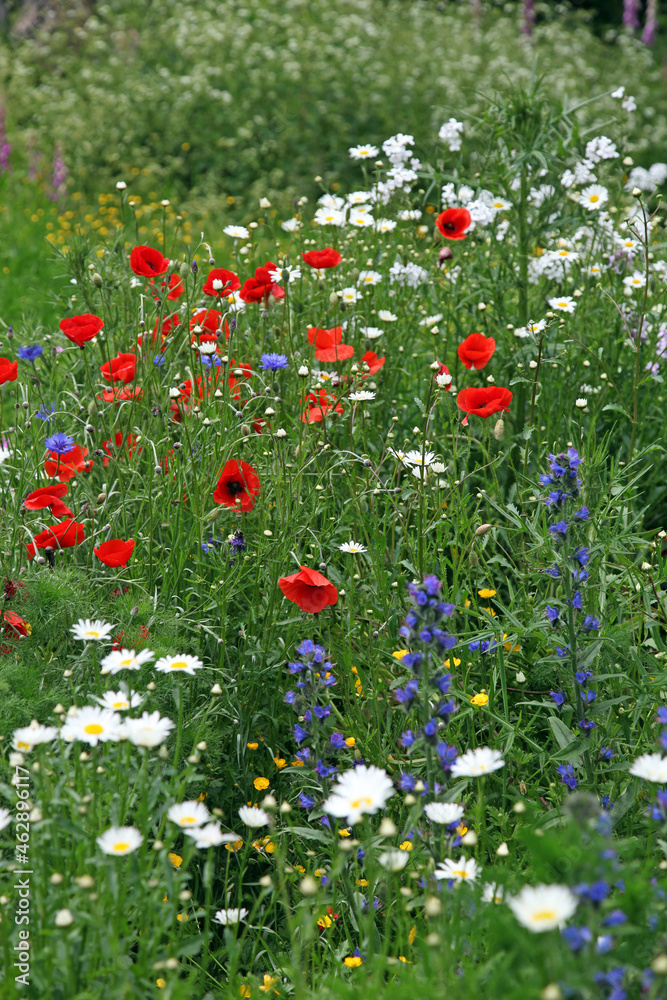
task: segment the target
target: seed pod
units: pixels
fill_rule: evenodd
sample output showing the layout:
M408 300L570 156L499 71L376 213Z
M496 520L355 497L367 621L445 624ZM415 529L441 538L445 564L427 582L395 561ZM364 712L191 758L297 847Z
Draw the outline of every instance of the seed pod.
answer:
M497 420L497 421L494 427L493 435L495 440L498 441L502 440L504 433L505 424L502 418Z
M494 527L490 524L486 523L479 526L475 531L475 535L479 537L484 535L490 531Z
M103 288L103 278L98 272L94 272L92 276L92 282L95 287L99 288Z

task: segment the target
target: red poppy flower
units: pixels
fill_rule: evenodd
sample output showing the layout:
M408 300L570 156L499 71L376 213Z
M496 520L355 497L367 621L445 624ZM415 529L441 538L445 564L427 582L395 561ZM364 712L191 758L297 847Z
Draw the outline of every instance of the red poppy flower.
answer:
M155 277L163 274L168 270L169 264L169 259L165 258L160 251L151 247L144 245L136 246L131 252L130 257L130 265L135 274L147 277Z
M17 380L18 362L13 360L13 362L6 358L0 356L0 384L4 384L5 382Z
M467 414L462 423L467 426L469 415L474 414L485 418L495 413L509 410L509 406L514 394L507 388L494 386L481 388L468 387L459 392L456 400L458 407Z
M68 493L68 487L63 483L55 483L51 485L36 489L29 494L24 501L25 508L29 510L37 510L50 507L53 516L58 517L73 516L73 512L64 504L61 498Z
M466 338L458 347L458 357L466 368L478 370L484 368L491 358L495 350L496 343L494 338L488 337L481 333L473 333Z
M136 436L132 434L126 436L121 432L116 432L114 436L113 443L111 438L103 442L103 449L107 454L102 460L104 466L107 467L109 463L109 458L123 459L123 451L130 460L134 456L137 440ZM142 448L137 450L141 452Z
M255 303L264 302L267 307L269 296L279 299L284 298L285 293L283 288L271 279L270 273L278 269L276 265L269 261L264 266L256 268L254 277L246 280L240 293L240 297L244 302Z
M313 327L308 327L308 341L316 346L315 357L318 361L327 362L334 362L351 358L354 354L354 348L350 345L342 344L342 326L329 329L324 329Z
M34 557L38 549L50 547L62 549L80 544L85 538L84 525L76 522L73 518L69 518L56 525L46 529L35 536L34 541L26 546L29 560Z
M84 459L88 452L87 448L75 445L73 449L61 455L53 450L49 452L44 464L45 471L49 477L58 478L60 482L65 482L75 477L78 472L89 472L94 462Z
M437 381L437 377L443 375L449 376L449 382L446 384L445 389L448 393L451 390L452 380L451 374L447 365L441 364L437 372L435 372L434 377Z
M310 266L316 269L328 269L336 266L341 262L342 258L341 254L333 248L328 247L321 250L315 250L302 253L303 260Z
M108 382L122 382L126 384L133 380L135 376L136 359L134 354L119 352L117 356L99 367L103 378Z
M229 460L226 464L218 481L217 486L213 494L214 501L233 509L239 509L246 513L254 508L254 497L260 493L260 480L254 468L248 463Z
M69 340L81 348L84 343L93 339L103 329L103 319L95 314L83 314L64 319L60 323L60 329Z
M445 238L453 240L465 239L466 235L465 231L471 224L471 216L468 210L464 208L449 208L438 215L435 221L437 227L440 232Z
M6 611L3 615L3 619L2 628L6 636L14 638L25 637L31 634L32 630L32 626L26 621L18 615L10 611Z
M223 318L222 313L214 309L201 309L194 313L190 320L190 330L192 331L197 326L210 334L217 335L219 330L223 329ZM224 325L226 339L229 339L230 333L228 324L225 318ZM191 342L195 342L193 337Z
M172 301L181 298L185 290L180 276L176 273L172 273L168 280L161 281L161 289L170 288L166 298ZM159 302L160 298L159 294L154 293L155 300ZM152 278L148 284L155 286L155 282Z
M369 350L363 356L361 360L367 364L369 368L368 376L375 375L385 363L385 357L378 358L376 353Z
M223 268L216 268L209 273L202 289L203 293L209 296L216 296L220 295L225 297L240 288L241 283L236 273ZM216 284L221 281L221 286Z
M143 392L140 386L135 386L131 388L126 388L116 387L103 390L102 394L97 396L98 399L102 399L106 402L119 402L142 398Z
M321 389L317 394L309 393L306 398L307 409L302 416L302 422L313 423L318 423L322 421L326 415L332 412L340 414L344 413L343 406L333 397L329 397L325 389Z
M119 539L111 539L101 544L99 547L93 549L94 553L103 564L109 567L124 567L131 557L135 544L134 540L130 539L126 541Z
M328 606L336 604L338 599L337 588L320 573L301 565L299 572L287 577L279 579L278 584L285 597L298 605L301 610L308 613L318 613Z

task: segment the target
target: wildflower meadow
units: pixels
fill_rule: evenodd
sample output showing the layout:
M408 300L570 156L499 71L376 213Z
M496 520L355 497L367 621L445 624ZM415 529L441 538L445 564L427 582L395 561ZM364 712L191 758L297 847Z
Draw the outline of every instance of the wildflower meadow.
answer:
M138 145L146 109L135 91L124 138L95 163L99 134L86 130L86 89L110 73L117 82L98 100L111 109L122 66L103 55L77 83L82 59L114 4L81 19L73 72L41 83L30 75L61 52L68 24L0 50L14 65L0 122L1 226L7 249L0 327L0 994L4 1000L214 1000L231 997L541 1000L667 998L667 483L666 478L667 226L667 115L654 42L659 5L624 4L626 21L604 37L587 22L537 4L411 4L408 27L449 24L491 53L501 36L517 46L517 78L488 75L477 89L454 79L449 101L427 105L418 65L406 92L420 112L414 127L390 94L370 82L364 113L321 110L344 124L337 137L312 135L314 105L263 151L246 134L236 177L213 188L220 155L234 157L234 143L215 143L189 176L180 149L170 174L165 99L176 78L156 73L145 91L155 102L155 195L141 199L142 168L152 169L150 143ZM185 3L178 31L195 80L206 74L190 44L209 6ZM298 3L285 3L292 60L305 55ZM386 31L401 52L394 2L375 16L380 54ZM600 68L568 78L567 37L584 67L588 45ZM250 29L235 35L240 64L254 67ZM35 167L38 144L55 140L57 150L47 173ZM27 138L20 124L31 95L44 93ZM205 128L206 106L193 101L192 135ZM364 5L338 3L340 17L365 17ZM50 235L37 241L24 224L29 213ZM230 91L230 129L242 120ZM171 7L159 31L176 30ZM309 5L310 32L323 5ZM260 26L277 12L260 4ZM66 145L69 115L77 148ZM119 2L119 25L133 17Z

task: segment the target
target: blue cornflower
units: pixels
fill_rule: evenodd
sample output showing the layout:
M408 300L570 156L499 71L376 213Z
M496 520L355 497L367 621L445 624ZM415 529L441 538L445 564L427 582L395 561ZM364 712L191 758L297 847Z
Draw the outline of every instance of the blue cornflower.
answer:
M163 367L165 362L164 355L160 354L156 354L153 360L154 367L155 366Z
M431 574L426 576L423 581L423 585L426 591L429 596L437 596L442 586L441 582L436 575Z
M593 675L592 671L588 670L586 671L577 671L575 674L575 679L577 683L584 686Z
M285 695L283 700L289 705L293 705L296 701L297 697L296 693L290 690L288 690Z
M454 714L457 710L456 703L452 700L440 702L437 706L436 713L439 717L448 716Z
M592 934L589 928L585 926L578 927L574 926L567 926L561 932L562 936L573 952L576 952L592 941Z
M488 640L477 640L479 641L474 641L468 644L468 647L471 652L479 651L482 655L488 652L491 644Z
M34 413L34 417L46 423L52 420L57 411L55 404L51 403L47 406L45 405Z
M424 727L424 733L427 738L433 738L437 733L437 722L433 719L428 721Z
M328 766L323 763L321 759L318 759L315 770L319 777L324 778L328 778L338 772L338 768L334 766Z
M432 684L443 694L447 694L450 688L452 679L451 674L447 673L433 679Z
M449 650L453 649L457 643L457 639L453 636L447 633L442 633L437 636L438 642L440 646L444 649Z
M401 704L409 705L418 693L418 682L415 680L410 680L403 689L399 688L395 690L394 695L395 699Z
M451 603L443 602L439 602L436 606L437 611L444 617L451 617L455 610L455 605Z
M300 761L304 762L310 759L311 753L311 749L307 747L298 751L295 755L296 759L300 760Z
M549 527L549 531L553 536L560 535L565 536L567 532L568 526L565 521L561 520L562 521L557 522Z
M19 359L29 361L33 363L39 357L43 355L43 347L40 345L33 345L26 347L19 347L18 354Z
M589 578L589 572L585 569L580 570L573 570L572 573L573 580L576 582L586 582Z
M46 439L46 448L51 451L55 452L59 455L65 455L74 448L74 440L66 434L61 432L57 432Z
M570 790L574 790L578 784L577 780L574 774L574 770L572 764L563 764L556 768L557 773L561 776L562 781Z
M302 641L300 645L296 647L296 651L298 655L303 656L308 656L314 653L317 648L311 639L307 639Z
M325 706L323 707L315 705L313 709L313 714L319 719L324 719L328 717L331 713L331 706Z
M609 760L613 759L615 755L612 749L603 745L601 745L599 750L599 754L601 759Z
M559 505L569 498L569 494L563 490L557 489L550 492L544 502L546 506Z
M656 717L657 721L664 725L667 725L667 707L662 706L657 709Z
M592 730L596 726L595 722L588 720L584 719L579 721L577 725L584 733L584 735L589 735Z
M222 365L222 361L219 355L214 354L212 355L201 355L201 362L204 367L218 367Z
M584 546L577 549L573 554L573 558L579 562L582 567L588 563L589 559L589 546Z
M294 738L297 743L298 744L308 737L308 731L297 723L294 723Z
M613 948L615 943L614 938L610 935L599 935L596 940L595 949L597 954L601 955L606 954Z
M589 704L595 701L597 697L597 695L595 691L591 689L579 691L581 698L585 703Z
M564 658L568 656L570 651L569 644L563 647L556 646L556 653L559 658Z
M276 353L266 353L261 355L260 360L260 365L263 370L275 371L285 369L288 365L288 358L284 355Z
M545 614L552 623L556 622L559 616L559 609L551 606L547 605L545 610Z

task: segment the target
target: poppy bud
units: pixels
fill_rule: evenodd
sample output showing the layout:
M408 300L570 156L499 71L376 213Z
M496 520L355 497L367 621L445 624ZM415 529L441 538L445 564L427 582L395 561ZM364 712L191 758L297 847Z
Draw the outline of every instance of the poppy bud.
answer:
M327 568L327 567L326 563L322 562L319 564L319 568L320 572L325 573Z
M91 424L85 424L85 429L87 433L91 434L93 433L95 429L93 425Z
M438 257L440 265L443 265L445 261L449 260L453 258L453 253L450 247L444 245L439 251Z
M493 435L495 440L498 441L502 440L504 433L504 422L502 418L498 419L494 427Z
M130 617L134 617L138 614L139 610L138 606L134 606L131 610L130 613Z
M479 565L479 559L475 551L471 550L469 554L468 561L470 566L474 568Z
M251 435L251 428L246 424L242 424L241 428L241 432L245 438Z
M88 406L88 413L89 417L93 418L97 416L99 412L95 402L91 401Z
M336 305L338 302L338 296L336 292L332 292L329 297L329 301L331 305Z
M100 505L104 503L105 502L107 498L106 493L102 492L98 495L98 496L96 500L96 504Z
M187 278L191 271L190 265L186 262L182 262L179 269L182 278Z
M102 288L103 284L103 280L101 275L97 272L94 272L92 276L92 282L94 286L98 288Z
M490 524L486 523L479 526L475 531L475 536L482 536L489 532L493 526Z

